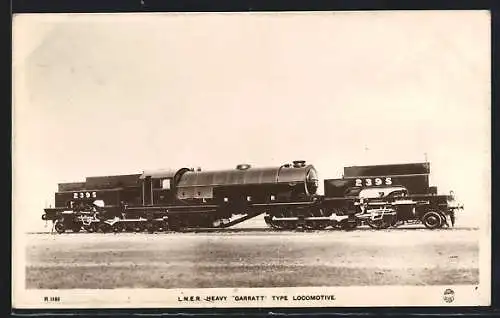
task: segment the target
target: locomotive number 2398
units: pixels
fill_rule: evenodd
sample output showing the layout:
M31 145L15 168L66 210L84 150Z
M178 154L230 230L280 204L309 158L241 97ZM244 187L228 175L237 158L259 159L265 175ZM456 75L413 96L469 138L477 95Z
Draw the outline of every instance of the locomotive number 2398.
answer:
M367 186L373 186L388 185L392 185L392 179L391 177L388 177L384 178L374 178L358 179L354 180L356 181L356 185L354 185L358 187Z
M96 192L77 192L72 194L74 199L83 198L95 198L97 197Z

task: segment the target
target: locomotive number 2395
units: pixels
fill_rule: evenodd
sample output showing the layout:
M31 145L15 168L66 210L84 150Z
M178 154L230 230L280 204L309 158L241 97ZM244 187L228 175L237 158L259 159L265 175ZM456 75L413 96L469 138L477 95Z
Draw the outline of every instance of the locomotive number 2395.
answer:
M388 177L384 178L374 178L358 179L354 180L356 181L356 185L354 185L358 187L367 186L373 186L388 185L392 185L392 179L391 177Z
M73 199L84 198L95 198L97 197L96 192L77 192L73 193Z

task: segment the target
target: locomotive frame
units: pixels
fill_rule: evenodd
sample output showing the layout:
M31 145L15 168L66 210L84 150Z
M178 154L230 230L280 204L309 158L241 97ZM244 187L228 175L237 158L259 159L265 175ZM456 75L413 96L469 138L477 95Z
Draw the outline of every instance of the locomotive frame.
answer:
M246 164L240 164L234 170L204 171L200 169L184 168L177 170L149 171L138 174L97 177L88 177L85 182L61 183L55 197L55 208L45 208L42 220L52 221L55 231L62 234L68 230L75 232L83 230L90 232L120 232L124 231L139 232L180 231L192 229L218 229L227 228L262 214L267 225L276 230L324 230L328 228L351 230L364 224L376 229L385 229L407 223L422 223L426 228L435 229L454 223L456 210L464 207L454 204L454 195L437 195L437 187L429 187L430 163L345 167L342 179L324 179L325 195L316 194L319 183L318 175L313 165L297 160L290 164L284 164L278 167L254 168Z

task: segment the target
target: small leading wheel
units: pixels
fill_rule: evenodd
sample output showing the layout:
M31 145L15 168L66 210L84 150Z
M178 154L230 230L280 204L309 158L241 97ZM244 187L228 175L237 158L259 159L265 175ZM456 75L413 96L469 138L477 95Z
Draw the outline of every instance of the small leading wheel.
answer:
M65 232L66 228L66 227L62 221L60 220L58 220L56 221L54 226L57 233L61 234Z
M440 228L443 224L442 218L441 217L439 213L432 211L425 213L423 217L422 218L422 222L426 228L431 229L435 229Z

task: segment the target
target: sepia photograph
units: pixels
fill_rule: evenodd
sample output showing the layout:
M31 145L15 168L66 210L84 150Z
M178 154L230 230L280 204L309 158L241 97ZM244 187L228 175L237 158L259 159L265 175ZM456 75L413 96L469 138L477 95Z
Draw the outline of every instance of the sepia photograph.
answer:
M423 11L263 12L17 14L13 15L12 196L12 308L170 308L452 306L489 306L491 301L491 77L490 12L477 10Z

